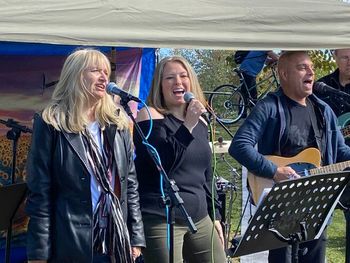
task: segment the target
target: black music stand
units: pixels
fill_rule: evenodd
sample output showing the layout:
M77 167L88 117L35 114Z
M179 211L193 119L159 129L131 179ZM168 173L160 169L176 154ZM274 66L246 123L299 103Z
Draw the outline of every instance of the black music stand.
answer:
M12 221L17 210L24 199L26 194L26 190L27 188L26 183L18 183L0 187L0 209L1 213L0 220L0 231L8 229L12 226ZM10 247L6 246L5 256L7 257L5 262L9 262L10 258ZM7 239L11 239L11 236L7 236Z
M227 251L229 255L235 257L272 249L283 247L288 245L292 245L292 262L298 262L299 243L319 238L327 224L330 217L346 185L350 181L349 170L342 172L308 176L275 184L271 190L266 196L258 207L256 212L250 222L246 231L236 246L231 248Z

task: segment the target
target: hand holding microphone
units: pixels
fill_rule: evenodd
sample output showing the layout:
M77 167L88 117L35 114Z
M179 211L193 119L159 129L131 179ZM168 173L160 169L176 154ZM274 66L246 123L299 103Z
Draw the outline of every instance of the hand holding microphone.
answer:
M186 114L184 124L188 129L191 133L193 129L198 123L198 121L201 115L207 111L201 102L194 97L193 93L189 92L185 92L184 97L185 102L188 103L187 111Z

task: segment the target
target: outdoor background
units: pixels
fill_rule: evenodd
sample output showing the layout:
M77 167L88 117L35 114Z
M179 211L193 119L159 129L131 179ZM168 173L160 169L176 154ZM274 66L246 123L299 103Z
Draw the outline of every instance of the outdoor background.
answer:
M236 65L233 60L234 51L216 50L188 49L162 49L160 53L160 58L171 55L179 55L188 59L195 70L198 76L201 86L204 91L211 91L223 84L229 84L238 85L240 81L232 70L239 65ZM231 238L236 235L240 235L240 228L239 223L242 210L241 179L233 173L231 167L235 168L240 176L241 174L241 166L228 154L217 154L216 157L217 166L216 175L235 183L236 189L233 195L234 198L230 205L228 198L231 193L226 193L227 208L232 204L232 209L230 233ZM327 252L327 263L341 263L345 262L345 220L343 212L336 208L332 223L327 230L328 239ZM315 67L315 80L332 72L337 67L330 50L311 50L310 55ZM219 126L214 128L214 143L220 136L227 140L231 139L229 134ZM243 120L241 119L237 124L226 126L233 135ZM258 76L258 80L263 78L268 73L266 69ZM240 262L237 258L232 262ZM273 50L278 53L281 50ZM246 200L242 200L244 205ZM262 90L257 91L262 93Z
M20 57L21 61L30 61L21 65L21 71L15 74L11 65L2 63L1 78L7 81L2 81L2 87L7 87L1 90L0 106L0 114L3 119L10 117L18 120L24 125L31 126L31 118L34 111L38 110L49 97L54 87L54 83L58 78L58 68L46 67L44 72L40 72L35 79L37 84L33 85L33 90L23 90L23 87L16 91L20 96L13 100L14 91L6 86L5 83L13 84L17 82L21 88L21 83L25 83L25 76L36 73L30 69L33 59ZM159 49L160 58L170 55L181 55L188 59L198 75L203 91L210 91L223 84L239 85L239 78L232 72L236 65L233 60L234 51L219 50L167 49ZM242 204L241 191L241 178L231 170L233 166L237 171L238 175L241 175L241 166L227 154L223 155L216 155L216 176L225 178L235 185L235 189L232 193L232 202L226 199L228 209L232 204L232 211L230 219L230 237L240 233L239 224ZM328 229L327 262L341 263L345 261L345 221L341 210L336 210L332 224ZM7 128L0 126L0 185L4 185L8 182L11 169L11 142L6 137ZM316 50L310 52L316 69L316 79L329 73L335 69L335 64L329 50ZM19 181L25 180L25 164L30 142L30 136L23 133L19 141L16 177ZM21 208L15 219L14 243L22 247L25 243L24 235L26 228L27 220ZM231 140L230 135L220 127L214 127L213 136L214 143L220 136L225 140ZM235 133L241 122L227 127L231 133ZM51 61L43 61L49 65L58 64ZM55 57L56 61L63 61L63 57ZM141 70L136 66L135 77ZM259 77L263 78L267 71L263 71ZM0 246L4 248L4 238ZM137 84L137 78L133 78ZM232 261L237 262L238 258ZM33 95L30 100L28 98Z

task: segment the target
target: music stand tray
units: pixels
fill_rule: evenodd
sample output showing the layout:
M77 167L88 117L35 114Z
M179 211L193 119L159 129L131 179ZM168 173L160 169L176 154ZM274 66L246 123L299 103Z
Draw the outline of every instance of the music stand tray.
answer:
M258 207L256 212L250 222L246 231L236 246L231 248L227 252L228 255L235 257L278 248L291 244L293 249L293 243L303 242L319 238L327 224L331 216L342 193L350 179L349 171L307 176L292 180L285 181L275 184L271 190Z
M0 220L0 230L5 230L9 228L11 224L11 222L17 210L24 198L26 193L26 189L27 189L26 183L17 183L19 184L14 184L0 187L0 209L1 213Z

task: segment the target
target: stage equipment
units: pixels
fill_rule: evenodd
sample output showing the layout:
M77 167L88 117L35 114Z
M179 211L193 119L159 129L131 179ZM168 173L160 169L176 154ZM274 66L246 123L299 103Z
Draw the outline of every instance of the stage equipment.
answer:
M297 263L299 254L299 243L309 241L320 237L329 220L346 185L350 181L349 171L341 172L308 176L281 182L274 185L270 191L258 206L257 210L250 222L249 226L243 236L238 242L232 241L234 245L227 251L228 255L236 257L261 251L274 249L290 245L292 246L292 262Z
M10 180L10 184L16 189L15 184L16 180L15 179L16 163L17 149L18 140L22 132L27 133L32 133L31 129L25 126L21 125L16 121L9 119L6 121L0 119L0 122L10 128L12 129L7 132L7 138L13 141L12 146L12 164ZM11 213L7 214L11 217L6 218L6 222L8 220L8 226L6 238L5 261L6 263L10 262L10 253L11 249L10 248L11 244L12 232L12 218L20 203L23 199L22 193L20 190L18 194L20 198L14 200L18 200L19 203L14 203L12 208L12 206L7 208L11 209ZM24 186L18 186L19 190ZM12 212L13 207L16 209ZM9 199L2 199L7 201ZM23 193L25 192L23 189Z

